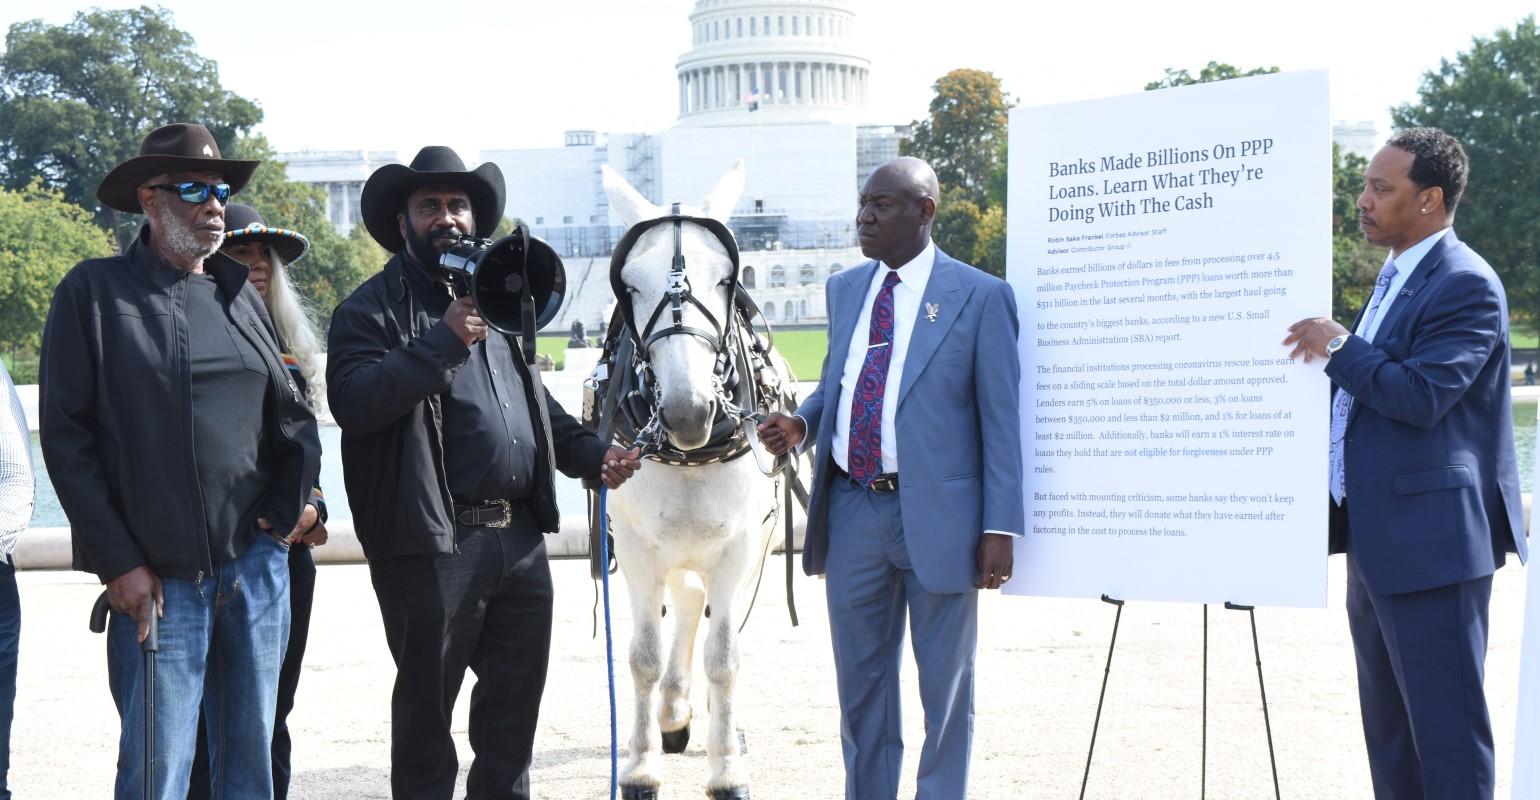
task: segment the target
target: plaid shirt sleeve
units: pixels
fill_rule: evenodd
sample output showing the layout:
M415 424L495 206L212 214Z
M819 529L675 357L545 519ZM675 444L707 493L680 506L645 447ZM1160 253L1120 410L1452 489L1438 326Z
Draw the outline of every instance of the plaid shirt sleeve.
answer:
M9 375L0 363L0 392L4 392L0 399L0 554L9 557L14 550L18 536L27 526L32 515L35 497L30 438L20 400Z

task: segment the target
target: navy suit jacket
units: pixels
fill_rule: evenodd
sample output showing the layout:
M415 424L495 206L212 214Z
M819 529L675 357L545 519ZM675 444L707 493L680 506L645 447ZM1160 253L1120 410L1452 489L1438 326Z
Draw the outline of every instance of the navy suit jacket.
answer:
M956 593L974 590L978 572L976 549L984 530L1024 533L1019 394L1018 322L1013 291L1005 282L945 255L937 248L935 264L921 300L921 317L915 320L897 397L884 400L898 403L895 413L903 532L917 578L932 593ZM808 445L833 441L839 404L847 404L840 382L855 327L879 262L870 261L831 276L825 288L829 319L829 347L817 389L796 410L808 426ZM815 468L803 553L804 570L811 575L824 574L829 538L828 494L836 464L826 446L818 446L814 460ZM928 305L937 308L933 322L923 314Z
M1382 594L1397 594L1439 587L1489 575L1504 563L1506 550L1528 559L1512 425L1508 312L1503 287L1488 264L1449 230L1425 256L1385 314L1371 342L1354 335L1326 364L1325 371L1338 388L1354 395L1345 435L1346 531L1333 530L1332 541L1355 555L1370 589Z

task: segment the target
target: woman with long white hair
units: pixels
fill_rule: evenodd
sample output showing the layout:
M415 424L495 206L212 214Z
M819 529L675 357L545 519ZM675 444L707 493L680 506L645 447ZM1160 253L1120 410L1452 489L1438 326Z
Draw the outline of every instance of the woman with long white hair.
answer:
M306 299L298 294L286 272L309 251L308 239L296 231L269 227L253 207L232 203L225 208L226 232L222 252L249 267L248 279L263 300L274 325L283 359L306 401L318 415L323 411L325 392L319 356L319 341L312 322L312 308ZM317 570L310 549L327 541L325 504L318 487L311 498L320 513L317 524L289 543L291 622L287 650L279 678L277 704L271 751L275 799L286 799L291 775L290 756L292 747L286 721L293 704L307 639ZM211 797L205 741L201 731L188 795L191 800Z
M324 373L319 364L320 345L313 323L313 308L310 302L297 292L287 272L310 251L308 239L296 231L268 227L253 207L232 203L226 210L226 233L222 252L249 266L249 281L262 297L275 326L287 363L302 381L306 401L318 415L324 411Z

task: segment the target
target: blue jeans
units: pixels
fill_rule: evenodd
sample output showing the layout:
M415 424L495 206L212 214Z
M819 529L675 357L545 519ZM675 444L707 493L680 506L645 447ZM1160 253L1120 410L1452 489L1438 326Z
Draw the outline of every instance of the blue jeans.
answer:
M294 544L289 551L290 596L291 622L287 649L279 679L275 723L273 732L272 763L274 782L274 800L287 800L292 775L291 762L292 745L286 720L293 707L307 641L316 579L316 567L310 547ZM212 797L209 776L208 751L204 723L200 720L196 754L192 768L188 800L207 800Z
M0 800L10 800L12 795L8 787L8 773L10 762L10 739L16 690L18 651L21 617L20 601L16 583L14 562L0 559Z
M219 798L272 798L273 788L270 755L278 679L287 641L290 620L287 548L260 534L241 558L217 563L201 581L163 579L164 614L159 623L159 652L154 657L155 776L151 796L157 800L181 800L186 797L198 730L200 702L207 721L212 791ZM143 797L145 709L144 682L146 656L141 653L134 618L114 611L108 636L109 682L122 721L115 796L121 800L138 800Z

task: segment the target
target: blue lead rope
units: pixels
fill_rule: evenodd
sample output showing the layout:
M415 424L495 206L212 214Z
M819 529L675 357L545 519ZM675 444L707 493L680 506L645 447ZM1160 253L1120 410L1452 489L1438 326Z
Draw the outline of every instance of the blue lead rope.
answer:
M606 664L608 679L610 722L610 757L611 763L610 800L615 800L618 783L618 756L616 698L610 599L607 505L607 487L601 483L599 490L599 506L598 511L600 523L599 539L606 641Z

